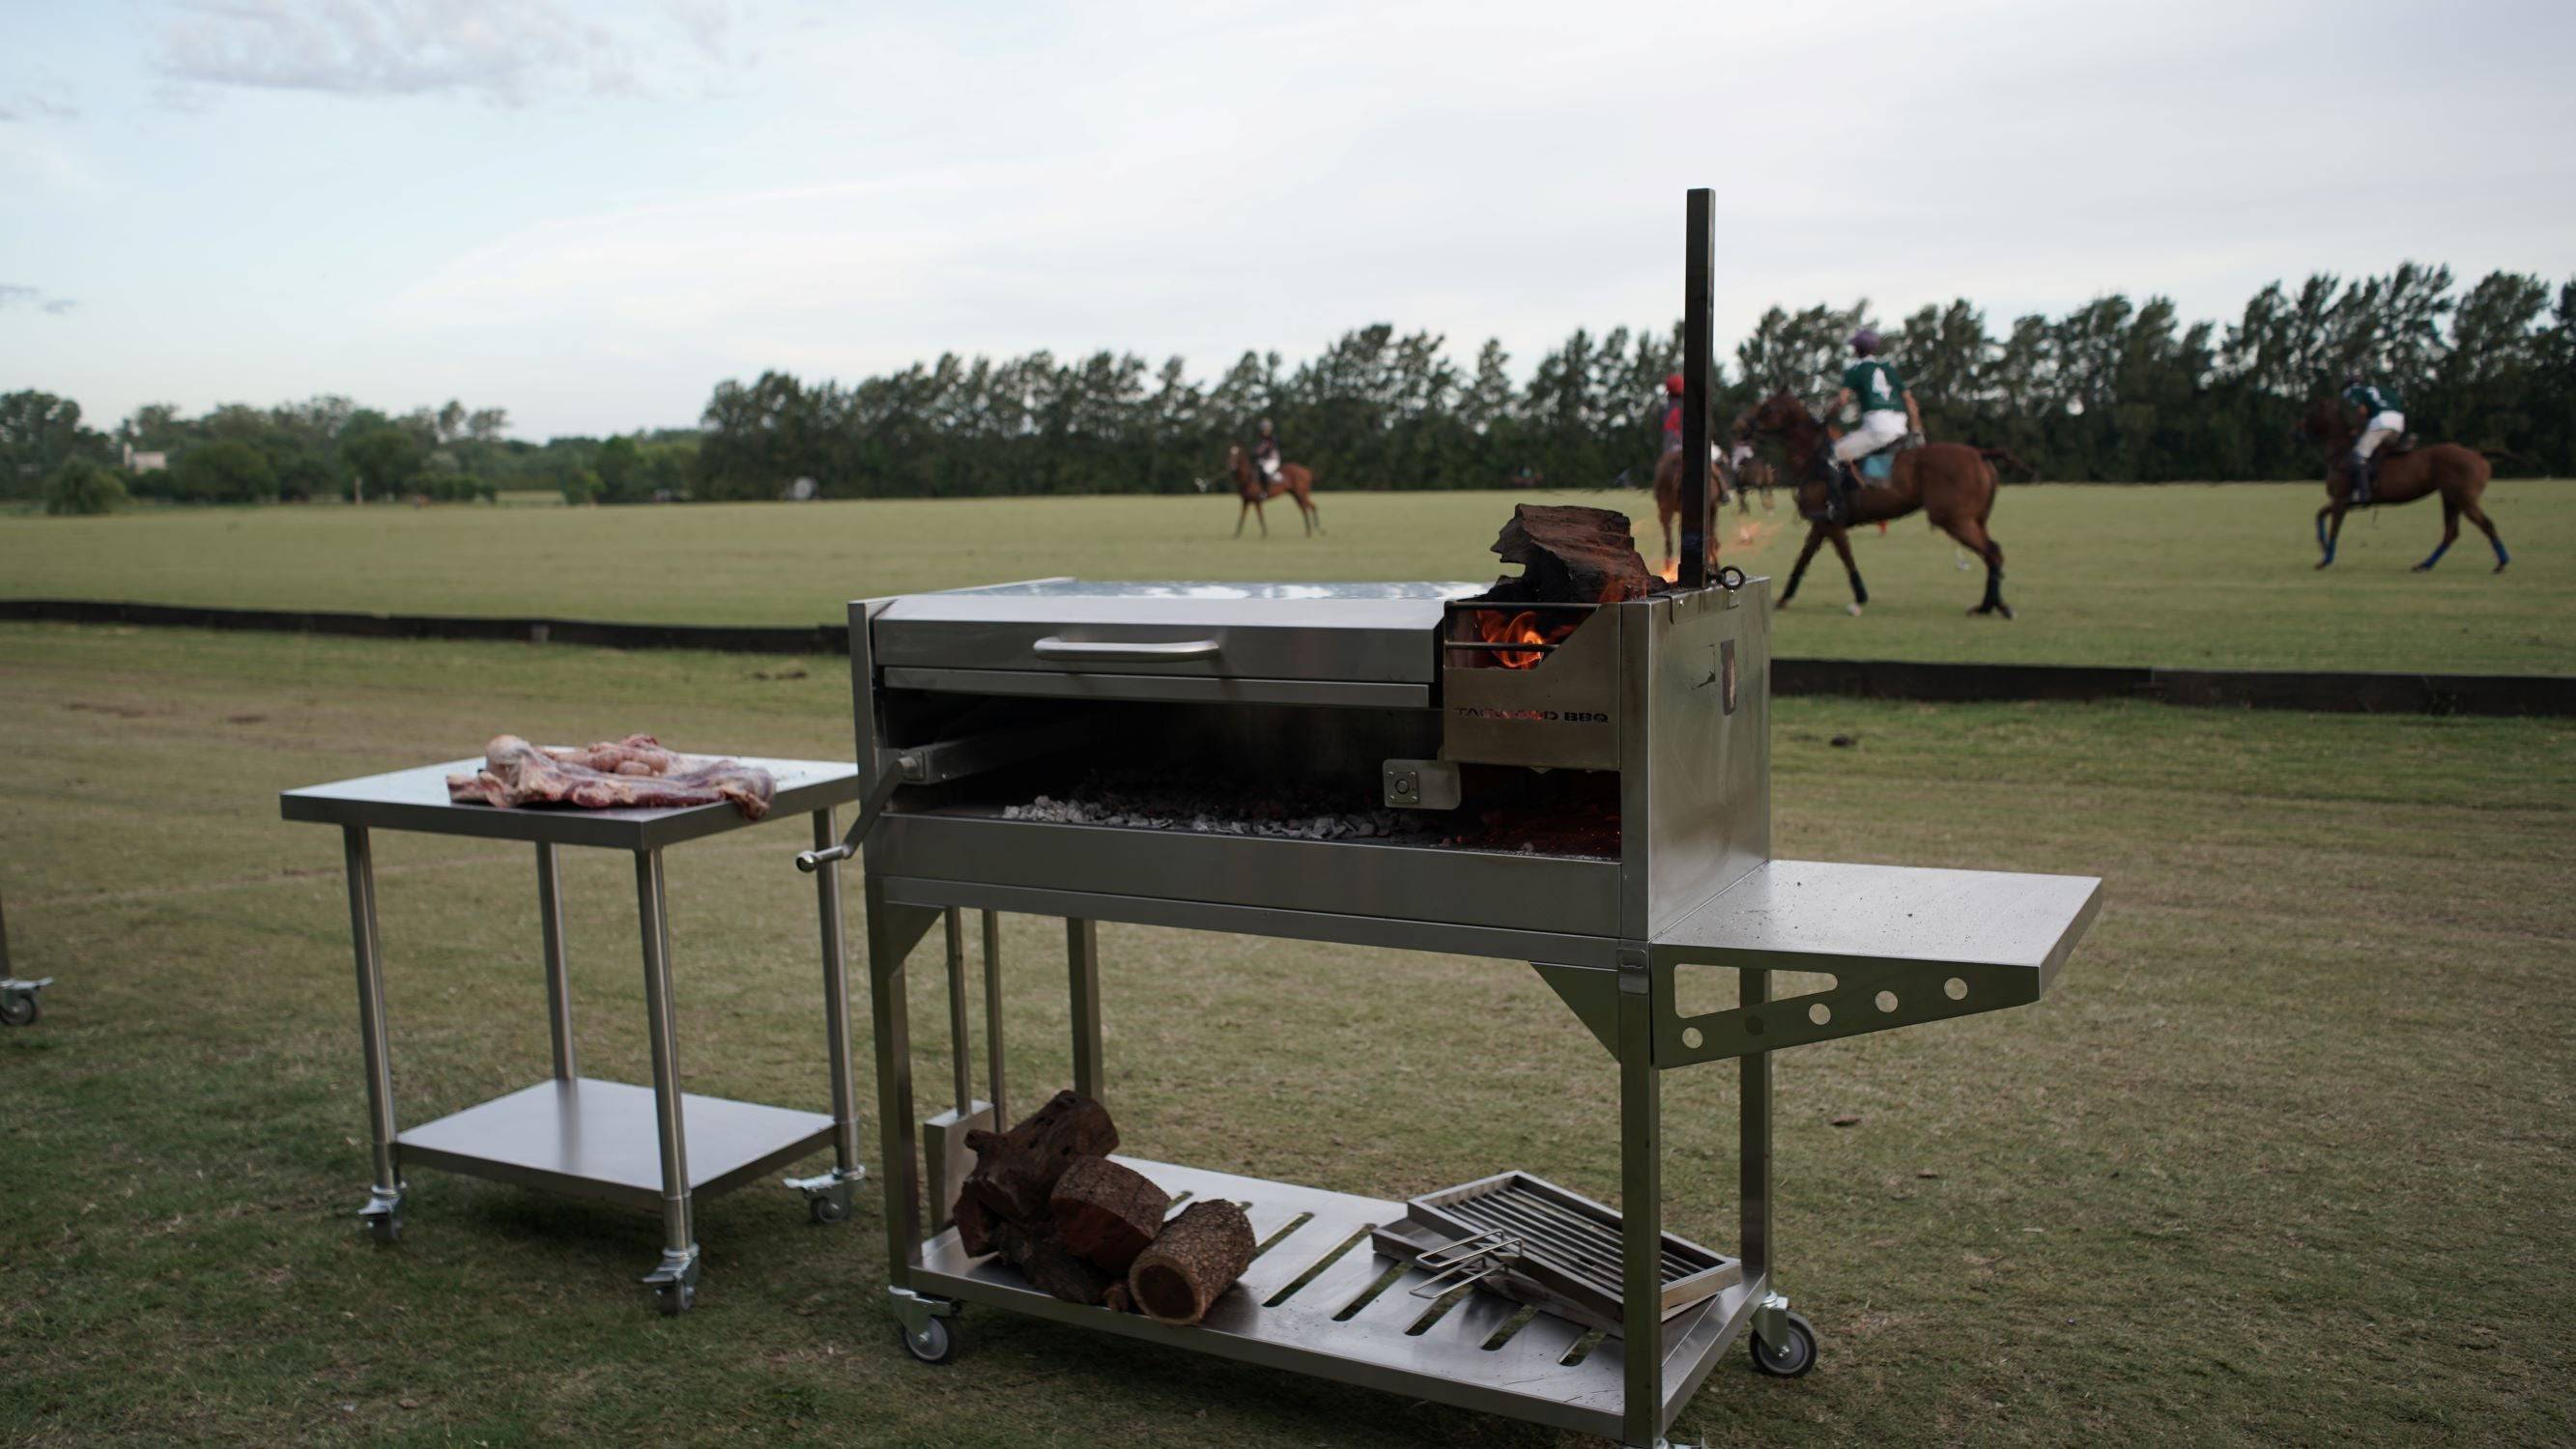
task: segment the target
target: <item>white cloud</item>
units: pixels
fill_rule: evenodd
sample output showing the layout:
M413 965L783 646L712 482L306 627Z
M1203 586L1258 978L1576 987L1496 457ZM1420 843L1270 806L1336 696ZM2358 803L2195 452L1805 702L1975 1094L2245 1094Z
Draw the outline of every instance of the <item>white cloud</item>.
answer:
M18 307L29 307L56 316L67 315L79 305L74 299L52 296L38 288L16 284L0 283L0 311Z
M708 56L719 55L733 16L724 0L673 0L659 15L611 12L612 20L591 20L560 0L185 0L160 35L159 71L167 80L194 87L320 92L349 96L409 96L452 91L511 109L562 96L630 96L646 93L676 39Z

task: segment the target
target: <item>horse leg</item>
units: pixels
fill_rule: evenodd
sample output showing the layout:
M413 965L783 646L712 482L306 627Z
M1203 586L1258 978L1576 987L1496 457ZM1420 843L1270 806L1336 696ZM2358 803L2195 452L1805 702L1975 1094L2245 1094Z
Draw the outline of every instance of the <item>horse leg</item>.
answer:
M2413 568L2413 572L2430 572L2446 551L2457 540L2459 529L2460 506L2446 495L2442 498L2443 518L2443 536L2436 548L2421 562Z
M1831 541L1839 558L1846 568L1854 598L1848 612L1857 616L1868 602L1868 594L1849 545L1846 530L1837 526L1831 532Z
M2495 527L2485 514L2479 501L2472 499L2462 504L2462 511L2488 538L2497 560L2494 572L2502 573L2510 561L2510 557Z
M1823 542L1824 534L1821 526L1813 526L1796 561L1776 607L1786 607L1794 597L1810 562Z
M1266 511L1265 500L1252 500L1251 506L1254 516L1260 527L1260 536L1265 539L1268 533L1266 521Z
M1245 522L1253 507L1249 499L1244 499L1239 502L1238 520L1237 527L1233 535L1237 540L1242 536Z
M2329 503L2319 516L2320 540L2324 555L2315 567L2321 570L2331 565L2335 558L2341 525L2347 506L2341 498Z
M1296 500L1301 512L1301 520L1305 526L1306 536L1312 537L1320 528L1319 515L1310 499L1300 495Z
M1971 615L1999 615L2008 621L2014 617L2013 611L2001 596L2000 587L2003 565L2003 551L1979 522L1971 519L1954 524L1944 522L1939 525L1965 548L1984 561L1987 572L1984 596L1980 604L1970 611Z

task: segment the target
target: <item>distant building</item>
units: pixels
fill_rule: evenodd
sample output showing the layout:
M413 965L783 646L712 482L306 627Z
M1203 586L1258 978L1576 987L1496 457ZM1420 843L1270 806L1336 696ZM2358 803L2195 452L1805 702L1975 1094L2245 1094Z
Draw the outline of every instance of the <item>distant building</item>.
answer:
M167 452L161 451L137 452L130 443L123 446L123 467L127 472L139 474L166 470L168 466Z

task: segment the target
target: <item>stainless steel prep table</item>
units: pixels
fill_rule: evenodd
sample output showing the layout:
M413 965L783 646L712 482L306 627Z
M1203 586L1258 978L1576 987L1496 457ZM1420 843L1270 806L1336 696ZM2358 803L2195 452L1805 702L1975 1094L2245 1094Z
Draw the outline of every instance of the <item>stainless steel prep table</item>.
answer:
M841 900L837 879L827 872L817 882L832 1110L828 1116L681 1092L662 850L669 846L751 825L731 803L679 808L605 810L500 808L450 802L444 779L482 766L469 759L282 792L283 818L339 826L343 835L371 1133L373 1183L360 1220L382 1242L399 1236L407 1165L429 1166L661 1212L665 1232L661 1261L645 1279L666 1314L689 1309L700 1274L692 1206L697 1195L723 1192L829 1145L835 1156L830 1172L796 1182L817 1222L842 1221L861 1176L850 1054ZM369 831L404 830L533 843L553 1064L551 1079L403 1132L397 1130L387 1041L381 949ZM625 850L634 857L653 1083L649 1088L582 1076L576 1071L557 850L565 845ZM769 770L779 783L771 818L807 814L818 847L834 839L833 810L858 798L859 773L848 763L735 757Z

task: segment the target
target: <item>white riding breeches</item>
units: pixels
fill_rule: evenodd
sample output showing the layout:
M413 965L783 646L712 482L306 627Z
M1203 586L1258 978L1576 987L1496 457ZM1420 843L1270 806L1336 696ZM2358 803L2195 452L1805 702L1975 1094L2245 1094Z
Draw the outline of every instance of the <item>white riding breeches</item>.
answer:
M1264 477L1271 481L1277 481L1280 475L1281 461L1276 458L1265 458L1260 461L1260 469Z
M1833 452L1837 461L1851 462L1896 442L1909 430L1906 413L1890 410L1875 410L1863 414L1857 427L1835 442Z
M2389 440L2404 431L2405 421L2403 414L2393 411L2385 411L2371 417L2354 446L2353 454L2356 458L2367 459Z

